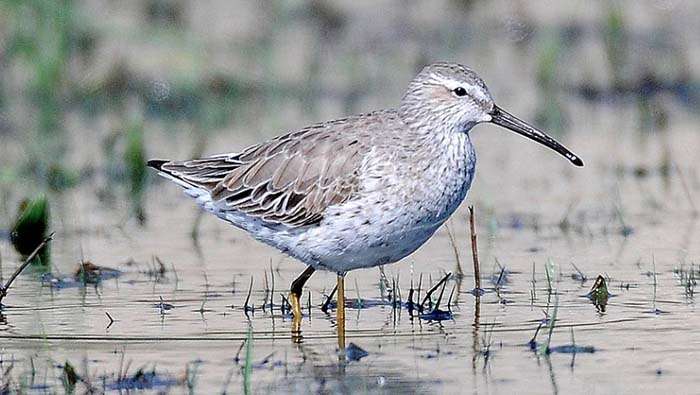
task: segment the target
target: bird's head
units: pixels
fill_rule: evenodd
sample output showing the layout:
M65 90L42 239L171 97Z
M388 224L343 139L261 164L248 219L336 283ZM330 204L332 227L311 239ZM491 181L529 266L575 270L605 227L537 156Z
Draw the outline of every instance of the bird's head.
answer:
M472 70L462 65L454 63L436 63L425 67L411 82L402 100L399 112L402 118L411 126L427 130L437 130L449 132L466 133L475 125L485 122L494 123L540 143L558 152L578 167L583 165L581 159L548 135L505 111L496 105L484 81Z

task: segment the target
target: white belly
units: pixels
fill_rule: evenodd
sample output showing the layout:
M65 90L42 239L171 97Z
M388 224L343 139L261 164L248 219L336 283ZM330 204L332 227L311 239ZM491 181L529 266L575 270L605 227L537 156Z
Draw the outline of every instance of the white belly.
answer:
M459 206L466 196L473 178L476 158L468 136L464 135L466 139L462 148L446 154L441 160L433 161L427 170L406 169L405 164L399 161L384 161L376 175L369 171L360 198L329 209L320 225L300 235L295 246L289 250L292 255L313 266L342 273L355 269L369 267L396 262L410 254L423 245ZM386 169L392 162L394 169ZM422 176L416 180L417 172Z

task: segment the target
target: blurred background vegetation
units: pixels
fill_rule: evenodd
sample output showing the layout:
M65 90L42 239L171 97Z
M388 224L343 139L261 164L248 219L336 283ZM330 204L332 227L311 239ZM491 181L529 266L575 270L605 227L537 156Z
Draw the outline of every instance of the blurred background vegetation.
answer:
M145 224L149 216L143 205L151 176L142 165L149 156L180 158L240 149L249 144L313 122L397 104L409 79L426 63L443 60L460 62L478 70L502 104L565 140L567 133L587 133L587 114L621 113L633 118L634 132L643 143L646 135L663 133L673 121L697 130L700 54L700 3L688 0L531 2L471 0L413 1L200 1L164 0L127 1L111 0L1 0L0 11L0 227L9 234L25 208L37 206L21 200L47 198L54 215L79 204L71 192L98 203L79 209L112 212L122 223ZM630 170L638 174L669 172L671 154L656 164L633 163ZM613 117L605 133L621 133Z

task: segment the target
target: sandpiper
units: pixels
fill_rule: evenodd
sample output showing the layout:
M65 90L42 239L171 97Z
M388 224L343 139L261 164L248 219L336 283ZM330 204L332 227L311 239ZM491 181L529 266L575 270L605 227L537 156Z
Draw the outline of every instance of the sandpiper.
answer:
M393 263L410 254L427 241L458 207L466 196L474 176L476 157L468 132L478 123L491 122L550 147L578 167L583 165L581 159L552 138L497 106L482 79L471 69L456 63L435 63L424 68L411 82L398 108L382 110L316 124L283 135L238 152L185 161L150 160L147 164L178 184L206 210L268 244L306 264L308 268L291 284L290 301L297 324L302 314L299 300L304 284L317 268L337 273L337 326L339 346L344 348L344 275L351 270Z

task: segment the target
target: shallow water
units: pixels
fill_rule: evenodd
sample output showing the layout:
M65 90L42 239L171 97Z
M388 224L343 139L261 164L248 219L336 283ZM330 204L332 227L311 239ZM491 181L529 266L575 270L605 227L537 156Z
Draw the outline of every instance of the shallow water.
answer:
M340 35L320 37L303 15L284 8L243 6L184 7L187 32L142 26L138 7L126 5L117 10L99 2L86 2L80 9L86 16L108 9L117 15L98 27L98 60L75 65L80 89L109 76L121 62L134 76L129 89L164 90L161 107L129 90L126 109L101 108L87 97L65 105L63 119L68 152L63 161L87 173L79 186L51 194L53 242L50 275L28 270L12 285L0 314L0 389L62 392L64 364L68 361L80 377L77 389L102 391L243 392L247 331L252 331L251 386L255 393L337 392L536 393L591 393L688 392L700 381L695 368L700 353L694 282L700 275L700 231L693 207L700 207L700 162L697 114L692 113L693 91L697 101L697 32L692 28L697 4L667 2L622 2L634 54L629 73L632 77L648 66L670 80L686 71L689 83L655 95L654 111L667 117L649 133L642 130L638 99L611 88L600 34L607 9L523 3L517 10L496 1L457 10L448 1L428 11L417 6L387 13L380 23L368 15L368 6L337 6L347 19ZM396 282L404 307L393 309L377 268L351 272L345 280L348 303L365 307L347 310L347 340L368 353L358 360L338 362L335 311L320 308L335 284L335 275L318 271L310 280L301 337L292 335L290 316L280 308L291 282L304 267L210 216L202 216L196 240L190 236L199 211L177 187L151 176L145 202L146 223L143 227L128 215L131 197L125 183L109 172L122 159L110 157L104 141L131 121L132 106L143 112L148 157L188 158L195 152L235 151L260 140L315 121L396 104L417 63L446 58L468 63L481 73L501 106L532 122L549 94L538 85L542 46L549 30L562 31L566 43L557 63L557 101L567 117L557 137L587 162L581 170L540 146L492 126L479 126L471 132L478 156L477 174L468 198L450 222L458 257L444 227L414 255L384 269L389 283ZM35 136L21 126L35 118L33 104L12 102L12 93L22 96L25 86L7 76L24 76L26 65L9 63L0 105L0 148L1 223L0 254L4 279L20 263L6 236L18 202L42 189L40 180L18 175ZM228 117L222 125L186 118L189 103L191 86L218 74L235 77L251 94L224 105ZM405 305L410 288L422 281L421 296L447 272L457 273L459 261L465 277L452 277L445 288L442 310L452 291L451 318L437 322L411 316ZM466 205L475 205L483 297L475 297ZM81 260L121 271L119 277L85 285L72 277ZM586 297L598 274L607 279L610 297L604 310ZM579 93L587 83L603 87L600 100ZM547 340L553 312L557 312L548 355L538 349ZM244 309L251 278L253 312Z
M173 380L183 380L187 366L196 367L196 389L206 393L226 387L235 392L241 389L245 351L238 352L250 326L253 332L253 387L256 392L292 392L306 389L375 392L553 392L629 392L691 385L698 381L693 369L699 337L692 328L700 324L694 300L681 283L679 270L698 272L695 259L700 253L696 220L691 217L678 179L664 192L660 177L619 179L618 187L625 211L626 231L608 203L594 200L599 192L582 184L603 166L595 163L563 182L579 192L578 203L568 214L571 230L562 230L560 221L567 209L552 187L569 165L542 150L530 153L557 170L540 175L536 169L503 172L515 185L485 180L490 166L489 155L484 155L470 202L476 202L484 295L476 305L464 206L451 222L465 274L460 286L449 280L445 297L456 286L451 320L432 322L409 316L407 309L395 310L388 304L347 311L348 341L369 352L362 360L338 364L334 311L324 314L319 307L334 284L334 275L317 272L307 285L311 293L311 316L303 318L301 342L292 342L290 318L280 311L281 296L303 265L280 255L214 219L204 218L196 245L188 236L197 211L176 188L162 182L153 188L147 209L150 221L144 230L127 224L121 230L114 226L117 217L94 204L89 226L66 223L54 241L54 274L65 278L76 269L75 250L94 263L123 271L120 277L84 287L52 287L31 274L22 276L9 292L0 325L3 365L14 363L13 375L31 386L60 386L60 364L69 361L101 388L100 376L117 374L129 362L129 373L144 365ZM425 246L403 262L385 267L388 280L398 279L403 300L422 274L423 290L456 267L456 258L444 228ZM378 269L352 271L345 282L347 299L381 300ZM558 315L550 346L576 345L578 352L556 352L546 355L530 350L528 343L556 304ZM598 273L607 277L611 296L604 312L600 312L586 296ZM522 201L483 203L493 187L522 190ZM650 209L636 196L640 188L679 204ZM265 276L271 288L271 268L274 273L274 310L265 307ZM5 273L17 261L6 241L2 246ZM256 310L246 316L243 308L251 276L254 282L250 300ZM550 259L556 271L550 295L544 267ZM164 263L165 273L159 278L148 272L157 271L155 256ZM73 191L76 207L92 204ZM515 150L519 140L498 135ZM546 325L536 338L541 344L547 337ZM497 293L495 289L501 271L498 264L506 268ZM65 223L86 214L63 215ZM583 282L573 264L588 278ZM487 149L479 134L478 148ZM537 207L523 208L536 199ZM185 384L170 388L179 392Z

